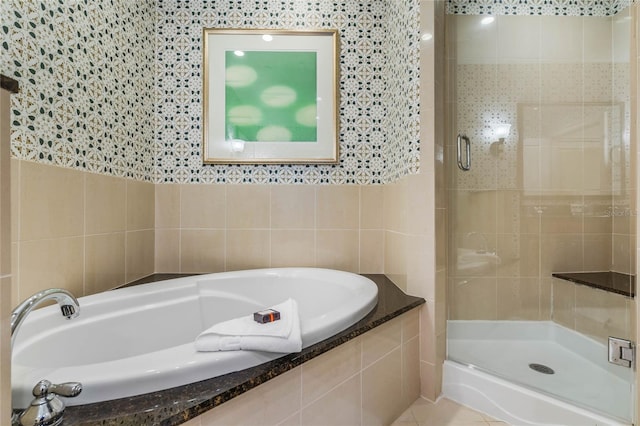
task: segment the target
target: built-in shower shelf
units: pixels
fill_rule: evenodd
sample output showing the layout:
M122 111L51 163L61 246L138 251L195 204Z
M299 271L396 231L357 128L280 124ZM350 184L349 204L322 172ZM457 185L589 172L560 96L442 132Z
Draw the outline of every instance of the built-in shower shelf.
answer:
M596 288L634 298L635 294L636 283L635 276L611 271L604 271L602 272L581 272L559 273L552 273L553 277Z

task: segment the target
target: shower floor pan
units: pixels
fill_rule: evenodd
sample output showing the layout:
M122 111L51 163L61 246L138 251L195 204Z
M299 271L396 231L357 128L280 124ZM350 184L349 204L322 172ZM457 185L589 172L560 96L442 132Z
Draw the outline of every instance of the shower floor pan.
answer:
M571 330L549 321L447 321L447 343L448 359L444 367L443 390L444 396L513 424L522 425L626 425L632 422L635 390L633 370L608 363L606 346Z

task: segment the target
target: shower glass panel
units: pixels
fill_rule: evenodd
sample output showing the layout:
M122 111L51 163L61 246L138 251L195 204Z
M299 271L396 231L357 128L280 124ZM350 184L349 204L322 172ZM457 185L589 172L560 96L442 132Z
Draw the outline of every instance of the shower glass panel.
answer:
M487 19L487 15L448 14L447 184L449 209L448 252L448 302L447 359L481 370L555 398L625 422L633 421L634 370L608 363L607 341L609 336L635 340L635 300L630 296L553 276L560 273L597 272L623 280L623 289L632 295L635 270L635 228L632 211L630 119L631 43L631 7L621 7L613 14L598 16L502 15ZM458 135L469 137L470 171L458 167L459 148Z

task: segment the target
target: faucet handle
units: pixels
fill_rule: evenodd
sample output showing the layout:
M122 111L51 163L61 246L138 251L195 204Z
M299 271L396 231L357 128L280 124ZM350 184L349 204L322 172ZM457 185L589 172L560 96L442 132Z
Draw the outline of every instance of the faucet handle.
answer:
M67 382L60 384L53 384L47 380L42 380L35 385L32 392L34 397L45 397L49 394L52 394L67 397L74 397L80 394L82 390L82 384L78 382Z
M47 380L42 380L34 386L32 392L35 398L19 417L19 425L24 426L57 426L62 424L63 416L65 405L58 395L66 397L76 397L82 390L82 385L77 382L68 382L60 384L53 384Z

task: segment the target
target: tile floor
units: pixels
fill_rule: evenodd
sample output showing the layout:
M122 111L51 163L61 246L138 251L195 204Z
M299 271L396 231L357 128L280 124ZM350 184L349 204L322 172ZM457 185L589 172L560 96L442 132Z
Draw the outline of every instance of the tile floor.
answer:
M507 423L496 420L484 414L475 411L450 400L441 397L435 404L419 397L391 426L500 426L507 426Z

